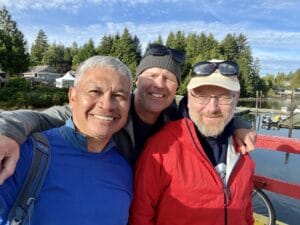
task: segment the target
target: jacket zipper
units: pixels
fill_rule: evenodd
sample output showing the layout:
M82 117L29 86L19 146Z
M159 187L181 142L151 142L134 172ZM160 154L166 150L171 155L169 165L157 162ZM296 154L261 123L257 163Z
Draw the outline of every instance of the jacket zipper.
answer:
M229 176L227 184L225 184L220 176L216 171L215 168L214 171L214 172L222 183L224 199L224 225L227 225L228 223L228 215L227 208L229 200L231 200L231 193L230 188L228 189L227 187L230 182L231 175L232 175L236 167L236 166L240 160L240 156L234 165L234 166L232 169L230 176ZM214 168L215 167L213 165L208 158L206 154L203 154L203 153L198 147L193 137L192 131L187 121L185 121L191 137L196 148L201 155L205 157L208 163Z
M228 213L227 209L228 203L231 199L231 193L230 188L227 188L231 186L227 185L230 183L230 178L231 178L234 171L236 167L240 160L240 156L234 165L231 172L229 177L228 180L227 184L226 184L223 182L224 199L224 221L225 219L224 224L227 225L228 223Z

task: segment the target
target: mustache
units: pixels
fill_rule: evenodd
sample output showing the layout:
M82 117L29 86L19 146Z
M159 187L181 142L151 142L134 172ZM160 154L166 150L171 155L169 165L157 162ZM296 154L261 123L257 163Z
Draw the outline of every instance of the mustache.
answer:
M224 116L222 112L210 113L206 113L208 112L204 113L200 113L200 115L207 117L223 117Z

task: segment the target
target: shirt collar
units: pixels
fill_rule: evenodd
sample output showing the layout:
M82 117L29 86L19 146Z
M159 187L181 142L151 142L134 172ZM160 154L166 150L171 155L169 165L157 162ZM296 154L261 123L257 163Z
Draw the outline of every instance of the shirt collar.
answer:
M69 118L66 122L66 124L59 129L62 136L67 142L76 148L77 148L85 152L87 152L87 140L86 136L81 133L76 131L75 126L72 120L72 118ZM115 144L112 138L111 138L109 142L101 152L101 153L110 151L114 146L115 148Z

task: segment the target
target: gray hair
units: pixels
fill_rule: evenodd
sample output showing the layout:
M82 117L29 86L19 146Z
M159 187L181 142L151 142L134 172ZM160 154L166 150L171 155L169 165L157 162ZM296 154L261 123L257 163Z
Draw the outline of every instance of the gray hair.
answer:
M80 64L76 71L75 81L74 82L74 86L76 86L78 82L81 78L84 73L89 69L94 68L102 68L114 70L116 71L122 76L128 77L128 78L130 82L130 88L132 88L133 80L132 74L128 67L122 62L117 58L110 56L102 56L98 55L89 58Z

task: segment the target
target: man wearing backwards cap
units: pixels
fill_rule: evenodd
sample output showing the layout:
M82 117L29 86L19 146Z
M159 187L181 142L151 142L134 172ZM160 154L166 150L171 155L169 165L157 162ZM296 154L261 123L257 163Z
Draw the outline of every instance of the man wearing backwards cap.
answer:
M144 144L148 138L158 131L167 121L178 119L177 108L171 105L174 100L175 95L181 80L181 72L184 61L184 54L180 51L157 44L151 44L145 54L137 68L136 90L131 99L131 107L128 120L124 128L114 136L119 150L132 165L135 162L143 148ZM68 106L59 107L55 106L42 112L35 112L28 110L22 110L0 113L0 165L3 169L0 172L0 184L11 174L18 158L18 144L23 143L27 135L32 131L39 131L63 125L65 121L70 115L70 110ZM236 134L241 140L239 144L245 143L248 151L253 150L254 148L255 133L247 129L238 129ZM237 128L250 128L239 119L235 124Z
M208 62L199 62L193 66L191 79L188 85L186 110L188 117L169 123L149 140L137 163L135 178L133 203L131 208L130 225L160 225L164 224L181 225L185 224L194 225L202 224L217 225L227 224L232 225L254 225L251 199L253 188L254 163L248 154L241 155L233 137L233 120L234 110L238 101L240 90L238 75L239 70L238 65L231 61L212 60Z

